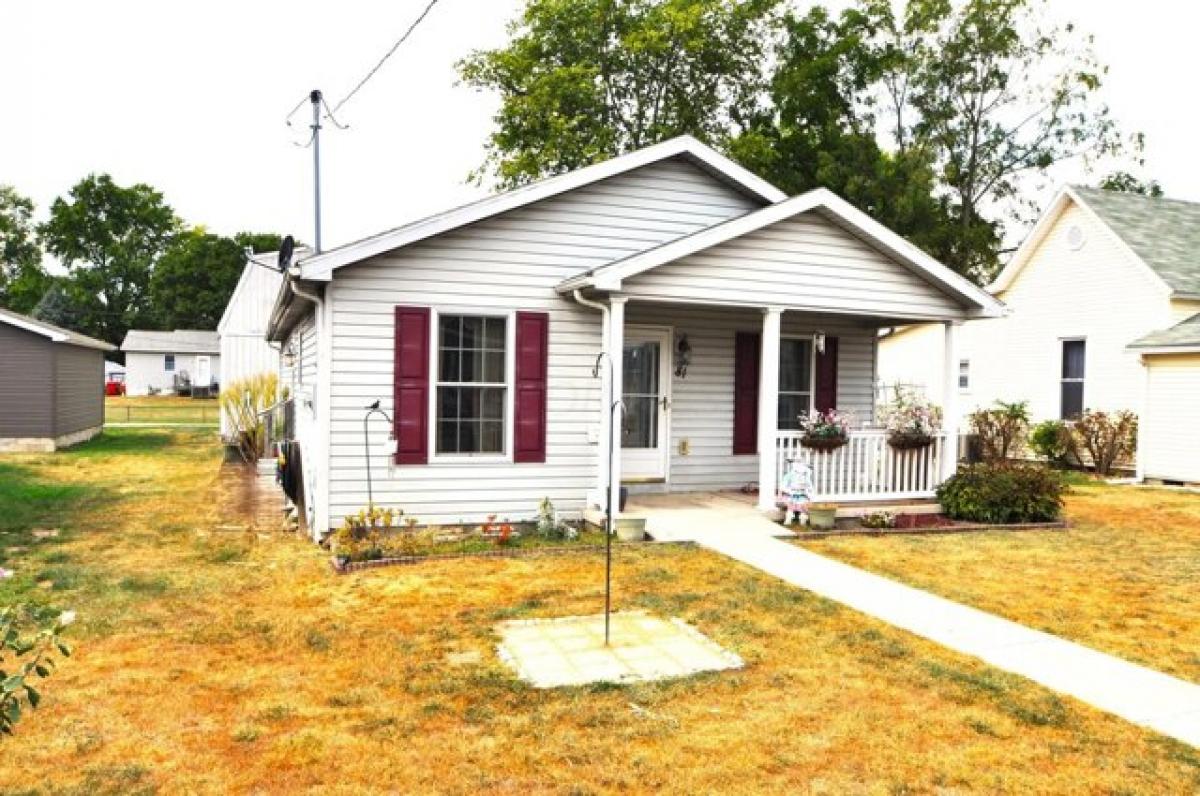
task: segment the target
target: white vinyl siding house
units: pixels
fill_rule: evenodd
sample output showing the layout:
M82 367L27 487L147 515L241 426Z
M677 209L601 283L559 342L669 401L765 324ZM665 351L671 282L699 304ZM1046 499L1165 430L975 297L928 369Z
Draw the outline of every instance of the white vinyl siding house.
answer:
M223 381L226 386L243 379L266 373L280 373L279 350L266 341L266 328L283 276L276 268L277 253L255 255L248 258L238 283L228 302L217 329L220 340L220 353ZM222 410L221 433L230 433L229 420Z
M200 386L219 385L221 380L221 362L219 338L215 331L193 330L157 331L129 330L120 348L125 354L126 382L127 396L143 396L153 393L173 393L181 379L186 378L190 383Z
M777 190L686 137L504 194L300 261L276 301L269 335L284 345L283 379L297 385L297 440L302 412L312 415L303 457L317 535L368 504L363 418L376 401L395 424L373 417L368 426L374 501L430 524L477 523L492 515L520 521L532 517L541 498L549 497L560 511L576 514L599 502L599 490L609 478L608 451L611 444L618 478L636 492L738 488L776 471L775 422L762 426L771 439L763 454L735 452L735 341L739 334L761 335L764 360L778 334L826 346L823 390L867 425L873 419L876 330L902 316L953 321L998 309L996 304L825 191L789 205ZM610 375L616 390L636 348L662 367L654 375L634 370L648 394L623 393L631 406L639 400L658 411L641 430L626 426L624 437L654 444L621 450L621 433L611 434L603 406ZM660 281L648 266L615 287L589 282L681 241L696 241L695 258L662 264L662 270L696 268L710 275ZM484 318L503 320L504 344L440 345L443 318L465 319L488 335ZM728 226L752 218L763 231L753 239L768 253L755 263L732 241L707 242L696 237ZM874 274L872 289L838 287L840 257L848 272ZM463 355L504 359L503 374L461 368ZM477 393L487 383L489 408L462 412L461 389ZM685 335L692 350L687 373L676 373L676 350ZM779 406L773 392L760 392L772 422ZM480 426L463 452L462 421ZM455 446L439 437L439 421L454 433ZM545 331L544 349L525 330ZM780 206L781 218L756 215ZM773 336L765 318L781 321ZM769 291L772 277L787 287ZM304 361L315 351L314 372Z
M1200 242L1200 204L1070 187L1059 194L989 290L1006 304L1005 317L969 321L960 333L959 358L969 361L969 385L961 393L959 405L964 413L1002 401L1028 400L1034 421L1064 418L1079 408L1110 411L1131 410L1146 420L1153 411L1161 415L1151 423L1176 422L1162 417L1165 398L1153 395L1160 383L1144 371L1155 357L1131 344L1186 322L1200 311L1200 262L1190 241ZM941 384L943 356L940 330L931 325L901 327L880 341L880 379L883 384L914 383L919 386ZM1158 439L1152 432L1142 449L1151 458Z

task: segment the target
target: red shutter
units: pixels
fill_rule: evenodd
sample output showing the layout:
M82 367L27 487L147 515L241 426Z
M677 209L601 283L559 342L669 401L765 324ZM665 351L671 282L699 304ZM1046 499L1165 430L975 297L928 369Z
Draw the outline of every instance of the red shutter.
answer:
M430 367L430 333L431 312L428 307L395 306L394 351L394 419L397 444L396 464L424 464L428 462Z
M815 396L814 403L817 411L825 411L837 408L838 350L839 339L835 337L826 337L824 351L817 354Z
M757 453L757 440L760 358L760 334L751 332L737 332L735 340L733 443L734 455L753 454Z
M544 462L546 457L548 342L549 315L545 313L516 312L516 335L514 421L514 461L519 463Z

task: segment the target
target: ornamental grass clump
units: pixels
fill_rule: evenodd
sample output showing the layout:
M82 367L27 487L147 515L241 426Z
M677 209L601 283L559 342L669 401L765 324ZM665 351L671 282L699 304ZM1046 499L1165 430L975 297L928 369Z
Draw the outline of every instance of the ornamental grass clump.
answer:
M853 422L853 415L830 408L829 410L800 414L799 419L799 429L802 434L801 445L808 448L823 450L833 450L848 443L850 429Z
M946 515L954 519L985 523L1004 524L1056 521L1060 516L1066 487L1058 473L1042 464L1029 464L986 462L961 467L956 474L943 483L937 490L937 498Z
M278 375L272 373L263 373L232 382L219 394L219 403L231 426L231 439L246 462L256 461L265 451L268 430L262 418L262 413L276 404L279 399Z
M915 389L898 387L894 399L880 408L879 413L880 421L886 430L889 444L894 448L903 449L923 448L931 444L935 435L941 430L943 417L942 409L931 402Z

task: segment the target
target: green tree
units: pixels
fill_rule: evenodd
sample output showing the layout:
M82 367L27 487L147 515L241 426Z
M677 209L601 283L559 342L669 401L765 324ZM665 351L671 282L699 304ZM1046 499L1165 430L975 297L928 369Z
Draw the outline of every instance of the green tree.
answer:
M522 16L510 25L511 41L503 48L472 53L458 65L466 84L500 93L501 103L487 147L487 160L477 179L489 170L501 187L513 187L539 178L575 169L685 133L718 146L739 132L761 99L779 0L528 0Z
M886 0L862 0L891 45L891 73L905 93L890 96L900 148L919 147L932 155L939 182L949 193L957 227L955 249L947 255L947 265L982 282L990 279L998 265L999 225L987 216L1002 205L1015 220L1024 220L1028 205L1026 177L1042 175L1059 162L1077 158L1094 159L1121 153L1124 144L1107 107L1097 99L1106 70L1091 50L1092 38L1079 33L1073 25L1047 26L1041 24L1046 0L970 0L957 7L945 0L909 0L899 20Z
M50 284L31 312L32 317L66 329L78 330L84 328L84 314L71 298L61 279L55 279Z
M199 227L179 234L159 259L150 281L149 298L154 310L156 324L163 328L215 329L229 298L236 286L245 263L245 250L236 240L208 233Z
M236 233L233 237L234 242L242 249L250 249L254 254L279 251L283 236L273 233L256 233L243 231Z
M89 175L71 188L69 200L56 199L50 208L50 219L39 228L42 241L47 250L58 257L68 270L67 292L82 314L82 331L118 345L128 329L147 323L154 316L148 300L150 278L155 264L179 230L180 223L159 192L147 185L119 186L107 175Z
M31 200L21 195L11 186L0 185L0 307L25 314L31 311L50 284L50 277L41 266L42 253L36 239L36 231L32 220L34 205Z
M1155 180L1142 180L1127 171L1116 171L1108 174L1099 181L1098 187L1107 191L1129 193L1158 198L1164 195L1161 185Z

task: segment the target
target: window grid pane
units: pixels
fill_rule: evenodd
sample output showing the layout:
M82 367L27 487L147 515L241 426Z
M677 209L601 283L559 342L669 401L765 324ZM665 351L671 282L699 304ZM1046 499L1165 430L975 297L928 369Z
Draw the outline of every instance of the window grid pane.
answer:
M808 339L783 338L780 342L780 359L777 428L781 430L795 430L799 428L799 416L810 411L812 399L812 341Z
M439 321L438 381L436 400L436 449L438 453L457 454L503 454L505 446L507 375L507 319L502 317L450 315L441 315Z

